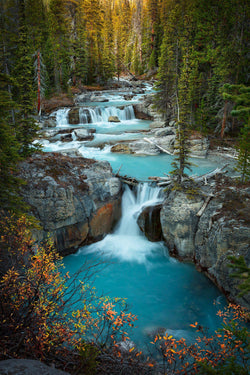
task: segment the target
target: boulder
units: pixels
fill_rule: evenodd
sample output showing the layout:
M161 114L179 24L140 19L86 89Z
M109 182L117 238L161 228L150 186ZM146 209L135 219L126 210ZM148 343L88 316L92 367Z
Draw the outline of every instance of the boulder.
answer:
M209 142L207 138L205 137L198 137L196 138L192 138L189 140L190 144L190 156L193 157L202 158L206 158L208 153L209 147Z
M108 121L109 122L120 122L119 118L117 117L119 116L109 116Z
M69 142L73 141L72 134L70 133L66 134L63 134L60 136L60 140L63 142Z
M154 101L154 95L150 94L151 95L145 95L140 103L134 105L134 109L136 117L139 118L152 120L157 121L163 121L165 120L164 115L159 113L156 109L153 103ZM143 118L144 115L147 118Z
M111 166L106 162L98 162L93 160L80 157L71 158L62 154L51 153L47 153L42 155L37 154L21 163L19 176L28 183L22 187L22 194L24 199L31 207L32 213L39 221L42 229L34 231L34 235L38 242L43 240L50 234L59 252L64 255L76 251L79 246L99 240L107 233L111 231L114 225L120 217L120 204L122 191L120 180L113 176Z
M34 374L41 375L69 375L69 373L50 367L43 363L37 360L23 359L10 359L6 360L0 361L0 375L36 375Z
M161 204L153 206L149 206L144 209L139 216L137 220L138 225L143 233L144 233L148 240L154 242L163 240L162 239L162 232L160 220L160 213L162 206Z
M129 148L131 152L131 153L141 155L158 155L160 152L158 148L154 145L147 142L143 140L139 140L141 141L136 141L129 143Z
M175 135L169 135L160 137L154 138L152 138L152 141L161 147L165 150L170 151L168 152L173 153L174 151Z
M89 129L75 129L74 131L75 137L76 135L77 140L82 141L92 140L94 139L93 132L90 132Z
M70 109L68 113L68 120L69 124L76 125L74 124L78 124L80 123L79 112L79 107L75 107L71 109Z
M124 143L119 143L111 147L111 152L122 153L128 154L131 153L130 149L128 144Z
M151 112L142 104L135 104L137 105L133 105L135 116L137 119L148 120L153 120L153 116Z
M165 128L157 130L156 132L155 130L155 136L158 137L163 137L171 135L175 135L175 133L172 127L165 127Z

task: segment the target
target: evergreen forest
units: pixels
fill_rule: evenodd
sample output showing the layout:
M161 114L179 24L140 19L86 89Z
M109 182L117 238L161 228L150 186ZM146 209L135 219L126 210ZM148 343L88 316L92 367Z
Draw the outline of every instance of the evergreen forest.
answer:
M163 116L166 126L175 121L177 138L175 158L172 174L180 185L186 176L185 169L190 167L188 143L188 135L192 133L208 137L212 146L234 147L237 151L237 168L242 186L250 181L250 107L249 68L249 36L250 2L244 0L1 0L0 5L0 176L1 227L0 244L5 252L11 251L10 258L24 270L27 283L20 288L18 274L13 267L3 276L0 286L0 295L4 301L0 308L8 312L24 310L29 319L32 304L32 312L39 308L44 314L37 314L35 322L26 321L14 339L17 349L15 357L22 357L25 352L18 352L24 341L24 336L17 336L22 332L28 332L30 342L40 334L40 326L46 326L46 332L30 357L50 364L56 362L62 370L72 359L71 373L94 374L99 365L97 358L101 357L109 370L115 361L117 373L137 374L153 374L155 363L132 349L130 356L113 360L111 352L106 353L78 337L80 333L84 335L87 327L97 326L102 332L108 327L108 333L120 334L123 326L133 326L135 317L128 313L114 315L112 303L105 301L104 314L97 323L91 320L92 303L76 314L77 322L65 315L68 322L66 330L56 309L63 311L67 278L63 278L59 271L61 259L52 249L51 242L30 257L30 250L33 244L29 230L34 224L29 216L19 218L28 209L19 194L23 182L16 174L18 163L41 149L38 143L34 144L44 110L44 103L54 97L64 95L70 98L86 89L106 89L112 80L117 82L129 76L133 80L147 80L154 83L154 107ZM220 350L218 357L210 359L208 350L202 359L202 344L196 357L191 351L192 366L185 362L182 373L219 374L248 373L247 364L249 357L249 337L245 328L236 334L236 325L224 326L225 346L220 346L220 336L216 337ZM182 363L188 350L181 340L176 343L169 335L166 348L162 349L160 337L154 343L166 363L176 350ZM239 263L239 277L247 273L246 289L249 293L249 267L244 263ZM8 359L11 340L2 336L5 352L1 352L1 359ZM239 339L243 348L244 366L238 368L234 361L240 356ZM222 359L226 351L233 347L235 356L223 363ZM236 319L247 320L246 315L236 310ZM11 316L11 329L15 330L16 317L14 312ZM204 334L206 349L212 347L215 338L210 342ZM9 290L15 291L15 298L9 299ZM38 307L37 303L38 295L45 298ZM56 319L52 323L48 317L49 313ZM33 346L27 342L26 353ZM169 366L174 375L175 368ZM53 302L54 297L60 305ZM17 214L15 219L10 215Z
M0 96L2 137L1 144L1 163L5 163L5 168L1 169L3 184L9 188L7 192L1 191L4 205L15 198L8 193L13 185L12 169L18 159L33 152L31 145L37 130L35 118L42 110L41 101L58 93L66 92L70 95L72 87L82 87L86 85L105 85L110 78L127 74L146 79L151 76L156 79L156 89L155 104L157 109L163 113L167 124L173 118L178 119L180 158L181 170L187 166L185 139L188 129L214 135L218 138L233 138L240 151L239 167L243 176L243 180L249 176L249 54L248 46L249 30L249 2L245 0L227 0L223 1L209 0L93 0L3 0L1 4L1 55L1 77Z

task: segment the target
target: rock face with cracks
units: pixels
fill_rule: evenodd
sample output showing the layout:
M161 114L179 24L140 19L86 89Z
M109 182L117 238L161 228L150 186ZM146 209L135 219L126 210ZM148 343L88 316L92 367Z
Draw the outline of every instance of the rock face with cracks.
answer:
M232 256L237 257L242 256L249 268L250 262L249 242L250 234L249 224L250 220L249 210L250 188L240 189L232 185L224 185L223 178L219 178L219 182L200 186L192 191L171 190L171 187L166 193L166 197L162 205L144 209L138 219L138 224L149 240L156 241L163 239L171 255L183 261L193 261L198 269L203 272L224 292L228 299L250 309L250 294L239 297L240 290L239 286L240 280L231 276L236 270L228 266L231 262L227 257Z
M248 267L250 263L249 241L250 235L249 221L250 222L249 212L247 209L250 197L250 193L249 189L238 190L232 187L216 188L204 187L198 193L191 196L189 194L179 191L171 191L166 198L160 213L160 218L163 235L166 244L169 250L170 254L182 260L193 260L198 269L203 271L225 294L229 300L250 308L250 293L239 298L239 280L230 276L236 271L228 266L230 262L227 256L243 256ZM206 205L207 196L212 193L212 196ZM202 208L205 203L205 208L202 212Z
M113 176L111 167L108 162L98 162L93 160L80 157L71 157L54 153L46 153L45 155L37 154L21 163L20 168L20 177L26 181L26 185L23 186L22 193L25 201L31 206L32 212L41 225L41 229L34 232L36 239L40 241L51 235L58 250L63 255L74 252L79 246L100 240L104 235L112 230L113 226L120 217L121 211L120 207L122 190L120 180Z

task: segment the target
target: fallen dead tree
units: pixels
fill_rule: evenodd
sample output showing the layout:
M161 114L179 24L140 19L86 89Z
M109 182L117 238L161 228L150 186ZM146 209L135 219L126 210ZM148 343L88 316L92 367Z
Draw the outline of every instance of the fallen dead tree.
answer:
M212 178L213 178L217 175L223 173L227 173L224 170L228 164L225 164L224 166L220 168L216 168L216 169L212 171L207 173L200 176L190 176L189 178L185 178L184 177L183 182L188 181L191 179L192 180L195 182L202 182L207 185L207 181ZM166 186L171 184L174 180L172 176L168 175L167 174L165 178L164 176L159 177L157 176L149 177L149 180L156 182L158 186Z
M143 138L144 140L151 144L155 146L165 153L170 154L168 155L173 155L171 152L165 149L156 143L151 140L147 138Z

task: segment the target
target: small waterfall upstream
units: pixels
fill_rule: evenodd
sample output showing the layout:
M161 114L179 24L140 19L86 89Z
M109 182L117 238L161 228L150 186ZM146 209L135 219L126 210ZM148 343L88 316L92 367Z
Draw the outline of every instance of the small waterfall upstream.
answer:
M80 124L98 123L104 123L109 121L109 117L113 116L118 118L121 122L135 119L134 109L132 105L128 105L123 107L92 107L94 108L88 107L79 107L79 118ZM56 111L56 120L57 126L61 127L70 125L68 121L68 114L71 108L63 108Z
M151 187L145 183L143 184L139 184L135 193L126 186L122 201L122 217L115 230L114 233L108 235L101 241L92 245L84 247L84 252L90 253L99 250L105 256L118 258L122 261L131 261L141 263L146 263L149 256L151 256L155 247L155 243L149 242L139 228L137 223L137 219L144 207L162 202L163 198L162 193L160 188Z
M128 105L130 106L124 106L124 108L112 107L104 107L84 108L80 108L79 111L80 123L97 123L108 122L110 116L114 116L119 118L118 119L121 121L131 120L136 118L135 117L134 110L132 105Z
M68 126L69 126L68 119L68 113L70 110L70 108L62 108L56 111L56 122L57 126L63 127Z

